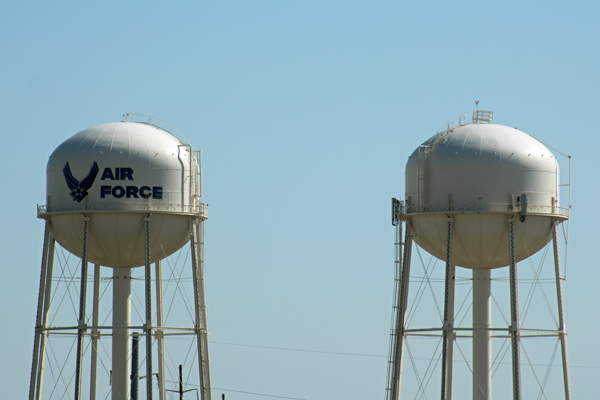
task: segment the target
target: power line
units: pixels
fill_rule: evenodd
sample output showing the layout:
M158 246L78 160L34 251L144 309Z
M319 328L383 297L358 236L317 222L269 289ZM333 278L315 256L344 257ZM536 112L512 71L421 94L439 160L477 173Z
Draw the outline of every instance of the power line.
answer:
M306 400L308 399L301 398L281 396L252 392L221 388L213 387L212 386L211 390L217 390L231 392L247 394L260 396L274 398L293 400ZM189 387L199 388L199 385L195 384L189 384L189 383L185 385ZM171 380L165 380L166 382L173 383L181 383ZM196 389L191 389L186 391L194 390L198 390ZM178 391L169 390L168 391L176 392ZM179 390L182 390L181 386Z
M281 347L277 347L256 345L251 345L225 342L211 341L211 344L219 344L236 346L245 347L260 348L278 350L282 350L291 351L312 353L329 354L337 355L358 356L365 357L384 358L388 356L367 354L340 352L326 351L315 350L301 349Z
M277 350L281 350L301 352L312 353L329 354L334 355L357 356L363 357L384 358L388 357L383 355L378 355L359 353L338 352L326 351L303 349L280 347L267 346L257 345L252 345L236 343L225 342L215 341L211 341L210 344L218 344L235 346L244 347L259 348ZM600 366L588 365L574 365L570 364L568 368L577 368L596 369L600 369ZM424 360L429 360L429 358L420 358L416 357L413 359ZM535 365L547 365L545 364L532 364ZM503 364L511 364L509 363L500 363Z
M243 391L228 389L212 387L213 390L218 390L230 392L240 393L254 395L266 397L283 399L296 400L306 400L308 399L300 398L290 397L271 395L266 394L258 393Z

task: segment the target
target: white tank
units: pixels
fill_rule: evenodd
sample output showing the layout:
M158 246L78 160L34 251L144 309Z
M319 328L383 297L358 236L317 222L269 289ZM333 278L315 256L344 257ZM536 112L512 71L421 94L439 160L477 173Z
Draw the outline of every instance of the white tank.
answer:
M508 218L512 215L523 221L515 224L516 262L536 253L550 241L552 218L566 218L566 212L558 208L559 202L559 168L555 156L538 140L515 128L479 122L474 113L474 123L462 124L456 127L439 132L414 151L407 162L405 176L406 215L410 220L415 235L414 240L427 251L441 259L445 259L448 215L454 219L453 247L453 261L456 265L468 268L496 268L508 265Z
M82 256L83 224L85 216L90 218L89 262L111 267L134 267L144 265L145 259L143 226L144 218L151 213L151 235L152 263L168 256L183 246L189 238L190 226L190 215L197 215L201 210L198 182L199 166L191 148L176 137L154 125L130 122L119 122L99 125L83 130L62 143L52 154L47 165L47 205L40 208L40 217L49 219L53 235L58 242L69 251L78 256Z

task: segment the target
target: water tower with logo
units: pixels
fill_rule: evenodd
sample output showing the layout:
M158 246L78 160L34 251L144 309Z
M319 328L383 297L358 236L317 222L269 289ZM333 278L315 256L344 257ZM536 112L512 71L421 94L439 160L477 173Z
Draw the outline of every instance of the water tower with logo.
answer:
M135 369L138 357L145 362L146 398L151 400L158 377L158 398L165 399L165 337L186 337L195 342L194 358L197 362L200 398L211 400L207 328L204 288L204 222L207 217L207 208L201 201L200 154L176 135L182 136L169 125L155 118L138 114L127 114L124 121L93 126L70 137L53 152L47 164L47 204L38 207L38 217L46 220L29 399L53 398L60 388L75 399L97 398L98 375L105 375L113 400L138 399L138 380L144 377ZM192 305L189 326L165 326L163 313L163 282L161 261L188 244L190 249ZM74 365L55 367L46 364L57 351L49 345L49 338L71 338L73 347L65 347ZM54 267L57 257L72 259L74 255L78 261L79 275L64 268L58 273ZM100 299L112 288L112 312L103 320L99 320ZM63 297L55 295L53 286L68 280L68 295L76 294L70 303ZM54 321L65 308L72 307L72 322L58 326ZM48 368L58 383L43 392L45 372ZM143 295L132 297L132 280L144 281ZM140 339L145 341L145 354L140 357L137 350ZM101 281L110 281L110 286L100 294ZM98 356L105 353L111 361L98 363ZM132 305L140 322L132 325ZM101 271L112 271L111 276L101 278ZM89 262L94 264L93 271L88 271ZM88 279L94 290L88 291ZM90 390L83 391L83 381ZM107 340L111 348L103 347Z
M571 399L563 303L561 261L559 250L559 226L568 220L568 209L559 207L559 167L555 155L539 141L516 128L492 124L492 111L477 111L449 123L421 145L409 156L405 172L405 200L392 200L392 221L396 228L396 289L390 348L387 400L400 400L404 358L412 349L406 345L409 337L437 337L436 357L432 358L418 392L422 394L427 383L436 380L431 372L438 369L442 399L451 399L453 392L453 371L457 362L468 366L472 377L472 398L477 400L492 399L492 377L503 357L492 358L492 338L503 340L506 345L504 354L511 354L512 399L523 399L522 352L524 338L555 338L562 359L562 383L566 399ZM556 291L556 325L551 329L533 329L520 326L517 263L528 258L547 246L550 241L555 265L550 276ZM445 264L445 272L440 271L440 292L436 293L428 269L416 288L410 281L416 277L410 271L414 243ZM409 326L409 310L422 299L425 291L431 291L439 306L440 326ZM492 325L492 270L500 272L508 268L508 280L496 280L499 286L508 286L507 303L510 309L501 312L507 315L507 326ZM463 273L471 270L471 277L461 279L461 285L470 286L471 316L465 311L461 320L473 321L470 326L459 325L455 308L455 293L459 270ZM455 352L457 339L472 341L471 356L465 356L465 351ZM420 293L417 297L408 297L411 286ZM469 309L464 304L459 304L461 310Z

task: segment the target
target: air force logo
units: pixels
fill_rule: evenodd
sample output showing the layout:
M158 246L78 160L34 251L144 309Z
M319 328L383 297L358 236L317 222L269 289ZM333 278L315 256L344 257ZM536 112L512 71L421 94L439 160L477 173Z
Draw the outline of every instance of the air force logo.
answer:
M71 191L70 194L74 201L80 202L87 196L88 192L87 190L91 187L99 171L99 168L96 162L94 161L89 173L83 180L79 181L74 177L70 169L69 163L67 161L63 168L63 173L68 187Z
M127 199L133 198L138 199L138 198L163 200L163 186L144 186L128 185L124 186L118 185L114 186L110 185L102 185L100 188L100 199L111 197L116 199L120 199L124 197ZM72 174L68 161L63 168L63 173L73 201L81 202L88 194L88 191L94 183L95 179L99 172L98 164L94 161L92 166L87 176L79 182ZM127 167L105 167L100 180L133 181L134 169Z

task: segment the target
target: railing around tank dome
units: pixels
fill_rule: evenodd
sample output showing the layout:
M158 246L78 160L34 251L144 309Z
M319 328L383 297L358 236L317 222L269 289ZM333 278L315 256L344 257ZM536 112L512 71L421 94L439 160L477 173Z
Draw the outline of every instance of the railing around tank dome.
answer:
M472 112L474 113L459 116L449 121L442 126L436 133L438 136L454 128L469 124L489 124L493 119L493 111L485 110L477 110Z
M124 203L112 204L73 204L43 205L38 205L37 212L37 218L43 218L55 214L94 212L142 213L146 212L159 213L167 213L188 215L192 215L206 219L208 216L208 205L203 203L195 205L183 205L151 203L147 204L141 203Z
M186 137L179 131L174 127L166 122L160 119L146 114L138 113L127 113L123 115L124 119L123 122L131 122L144 124L153 126L170 134L176 137L179 135L178 139L184 139L184 143L189 143Z
M483 213L498 214L520 214L522 210L521 205L491 204L462 205L450 204L444 204L442 205L428 205L420 206L414 205L402 207L402 215L408 217L417 215L438 214ZM569 219L569 209L562 207L535 205L527 205L526 212L527 215L550 216L562 219Z

